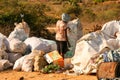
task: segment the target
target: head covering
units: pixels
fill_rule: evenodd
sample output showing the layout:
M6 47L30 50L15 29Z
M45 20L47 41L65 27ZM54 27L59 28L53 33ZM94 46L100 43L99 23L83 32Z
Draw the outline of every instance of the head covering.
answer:
M68 14L64 13L62 15L62 20L68 22L70 20L70 16Z

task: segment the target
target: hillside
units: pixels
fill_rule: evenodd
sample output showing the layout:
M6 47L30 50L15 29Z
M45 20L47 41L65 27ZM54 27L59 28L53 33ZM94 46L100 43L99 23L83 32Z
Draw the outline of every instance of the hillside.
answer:
M25 0L16 1L14 0L8 0L10 1L1 0L0 3L0 32L8 36L13 29L14 27L14 22L21 22L21 18L20 15L22 12L25 16L24 17L25 20L29 25L31 29L30 37L31 36L36 36L40 37L40 36L45 38L54 39L54 33L52 34L47 31L46 28L51 27L48 29L55 27L56 21L61 18L61 14L64 12L70 14L71 18L71 20L77 18L79 18L81 22L83 29L83 33L85 34L101 29L101 26L105 23L112 20L118 20L120 16L120 9L119 0L106 0L103 2L92 2L95 1L100 1L98 0L83 0L83 2L80 2L80 0ZM79 2L74 2L77 1ZM48 35L49 34L51 35Z
M78 3L79 7L83 10L81 10L81 14L80 14L77 16L76 16L72 15L72 19L76 18L77 17L80 19L83 29L84 34L88 34L87 33L101 29L101 26L105 23L112 20L119 20L120 14L119 15L120 9L119 0L110 0L112 1L108 1L101 3L96 4L94 3L88 3L86 4L82 3ZM57 3L51 2L47 2L47 6L49 6L52 10L48 12L46 12L46 15L51 16L57 18L61 19L60 18L63 10L63 4L65 3ZM55 28L55 24L51 24L51 26L49 25L48 27L52 27L54 26Z

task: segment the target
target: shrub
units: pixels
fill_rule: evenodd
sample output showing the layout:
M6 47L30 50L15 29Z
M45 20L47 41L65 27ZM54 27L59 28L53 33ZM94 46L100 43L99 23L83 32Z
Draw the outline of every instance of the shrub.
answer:
M95 12L94 14L93 11L89 9L85 9L82 13L83 16L81 17L84 18L86 22L91 22L95 21L96 16Z
M70 14L74 14L75 16L79 16L81 13L81 8L78 6L69 6L65 9L63 9L63 12Z
M60 66L55 64L50 64L46 66L42 69L43 74L44 73L52 73L60 69Z
M95 3L102 2L106 1L104 0L93 0Z
M44 37L48 37L46 36L44 36L50 32L46 30L45 31L45 26L48 24L55 22L57 19L44 15L46 14L43 12L47 10L48 12L50 9L49 7L44 4L43 4L39 2L34 3L32 2L22 1L8 0L10 1L6 0L4 2L4 0L2 1L3 5L1 5L1 11L2 11L4 12L0 12L1 16L0 14L0 24L1 28L4 28L2 31L2 33L3 33L8 36L13 29L14 27L14 22L21 22L21 18L20 15L21 13L24 14L24 19L28 24L30 26L31 30L30 36ZM6 34L6 30L7 30L7 33ZM10 31L8 31L9 29ZM6 28L7 28L9 28L7 29Z
M112 19L113 21L113 19L117 19L118 16L119 18L119 12L120 10L116 10L110 9L112 10L107 10L98 14L96 20L100 22L104 22L109 21Z

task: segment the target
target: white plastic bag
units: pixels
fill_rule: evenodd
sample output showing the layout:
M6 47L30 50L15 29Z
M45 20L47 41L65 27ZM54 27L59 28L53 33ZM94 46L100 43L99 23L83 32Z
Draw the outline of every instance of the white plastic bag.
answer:
M20 40L21 41L23 41L28 37L24 30L25 29L15 29L15 30L11 32L8 38L16 38Z
M13 70L20 71L22 67L23 63L24 60L26 56L24 56L15 61L15 63L13 67Z
M9 45L7 38L7 37L0 33L0 50L7 50L7 46Z
M57 49L57 45L55 41L42 38L39 38L44 41L44 43L48 46L50 46L50 51L58 50Z
M14 65L7 60L0 60L0 71L2 71L9 68L13 66Z
M31 51L34 50L41 50L45 52L49 52L50 50L50 46L46 44L47 43L42 40L36 37L29 37L31 38L27 38L24 42L27 46L27 49L28 47Z
M74 52L76 43L78 39L82 37L83 35L81 22L80 24L80 21L78 17L77 19L75 19L71 21L68 22L68 26L70 29L70 31L68 31L67 36L68 36L68 40L70 44L70 48L71 47L73 52Z
M32 72L34 63L34 56L27 55L24 60L22 64L22 71L28 72Z
M8 59L11 63L15 63L16 60L22 57L22 54L20 53L8 53Z
M25 52L27 46L26 45L26 44L18 39L14 38L10 38L12 39L8 39L9 43L9 50L10 52L23 53Z
M5 59L3 60L8 60L8 53L2 50L0 50L0 60Z

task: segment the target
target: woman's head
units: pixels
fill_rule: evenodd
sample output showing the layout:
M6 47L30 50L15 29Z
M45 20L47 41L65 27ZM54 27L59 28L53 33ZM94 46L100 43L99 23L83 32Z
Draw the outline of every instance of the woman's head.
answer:
M70 16L68 14L64 13L63 13L61 17L63 21L68 22L70 20Z

